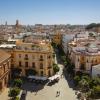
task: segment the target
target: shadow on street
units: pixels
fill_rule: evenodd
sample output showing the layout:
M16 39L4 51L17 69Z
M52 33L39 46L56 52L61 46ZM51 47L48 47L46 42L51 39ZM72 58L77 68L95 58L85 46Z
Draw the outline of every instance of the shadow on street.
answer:
M68 74L65 67L63 67L63 73L62 73L64 77L70 88L73 88L71 89L75 90L74 82L72 77L70 76L72 75L68 75ZM63 62L60 56L60 51L56 50L55 49L56 55L56 57L58 64L62 64L64 66Z
M22 89L28 91L33 92L37 92L45 87L43 86L45 85L33 83L29 82L25 82L22 87Z
M71 89L75 90L75 85L74 84L73 77L69 75L68 75L66 71L63 72L64 77L68 84L70 88L73 88Z

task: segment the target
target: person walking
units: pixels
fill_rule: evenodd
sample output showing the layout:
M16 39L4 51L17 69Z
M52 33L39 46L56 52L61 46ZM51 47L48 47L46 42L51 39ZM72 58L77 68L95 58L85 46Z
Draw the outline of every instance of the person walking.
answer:
M57 90L56 95L57 98L59 93L59 92Z
M63 78L63 72L61 75L61 78Z
M60 90L59 92L59 97L60 95Z

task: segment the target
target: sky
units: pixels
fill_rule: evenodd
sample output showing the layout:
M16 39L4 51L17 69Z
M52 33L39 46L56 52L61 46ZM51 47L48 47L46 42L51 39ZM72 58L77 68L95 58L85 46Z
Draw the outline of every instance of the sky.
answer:
M0 24L4 24L6 20L8 23L9 24L15 24L16 20L18 19L20 23L21 24L28 25L28 24L32 25L37 24L84 24L95 23L99 23L100 21L100 0L0 0Z

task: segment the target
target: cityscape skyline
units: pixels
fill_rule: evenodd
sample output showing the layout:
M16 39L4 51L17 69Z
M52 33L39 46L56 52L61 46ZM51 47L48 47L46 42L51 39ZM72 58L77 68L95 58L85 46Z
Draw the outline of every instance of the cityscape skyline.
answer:
M11 0L2 0L0 4L0 10L1 14L0 19L0 24L5 24L6 20L8 23L9 24L15 24L15 22L17 19L19 20L21 24L28 25L28 24L32 25L37 24L87 24L95 22L95 23L99 23L100 17L99 18L100 14L99 12L100 8L99 6L100 2L99 0L83 0L85 1L79 0L45 0Z

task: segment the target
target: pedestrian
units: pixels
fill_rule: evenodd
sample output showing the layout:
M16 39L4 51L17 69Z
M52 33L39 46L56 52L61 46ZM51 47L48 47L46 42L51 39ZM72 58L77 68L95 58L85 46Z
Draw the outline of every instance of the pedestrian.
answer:
M63 72L61 75L61 78L63 78Z
M59 94L60 96L60 92L59 90Z
M58 97L58 92L59 94L58 90L56 93L56 97Z

